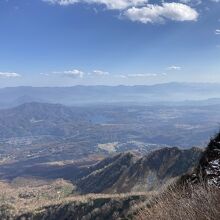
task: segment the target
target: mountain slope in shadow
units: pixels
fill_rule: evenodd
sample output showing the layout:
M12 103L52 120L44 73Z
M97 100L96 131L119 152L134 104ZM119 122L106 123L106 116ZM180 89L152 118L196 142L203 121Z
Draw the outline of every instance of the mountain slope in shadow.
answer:
M202 149L194 148L187 150L183 150L176 148L164 148L152 152L141 158L137 158L133 153L124 153L100 162L88 170L86 175L77 182L77 185L81 193L85 194L88 193L118 193L148 191L157 190L170 181L188 172L196 165L201 155Z

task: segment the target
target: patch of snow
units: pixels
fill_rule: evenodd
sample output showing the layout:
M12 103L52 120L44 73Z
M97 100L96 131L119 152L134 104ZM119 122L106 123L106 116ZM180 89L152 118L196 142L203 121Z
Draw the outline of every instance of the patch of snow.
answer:
M212 167L216 167L220 166L220 159L216 159L218 160L211 161L210 164Z

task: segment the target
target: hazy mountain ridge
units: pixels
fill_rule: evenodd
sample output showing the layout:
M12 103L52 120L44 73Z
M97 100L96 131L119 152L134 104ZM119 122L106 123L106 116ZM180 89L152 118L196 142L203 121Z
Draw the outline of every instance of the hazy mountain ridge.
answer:
M38 101L48 103L56 103L68 105L73 105L95 103L132 103L165 102L178 101L176 102L182 101L189 100L201 100L213 98L220 98L220 84L190 83L168 83L166 84L161 84L141 86L122 86L124 85L116 86L84 86L62 87L9 87L0 89L0 93L1 107L12 107L28 102Z
M173 146L182 146L185 144L189 146L196 145L204 135L213 134L218 125L215 121L219 120L217 112L219 111L220 105L206 106L189 106L175 106L137 106L133 105L121 106L114 105L82 107L69 107L58 104L36 103L27 103L17 107L5 110L0 110L0 131L1 139L6 138L26 137L43 136L53 136L53 138L67 137L73 141L84 140L87 138L90 142L96 139L100 139L100 144L117 142L123 149L123 143L131 141L142 142L156 144L165 144ZM178 131L176 135L171 135L176 132Z
M72 130L76 129L76 123L83 122L84 118L81 117L80 111L77 112L76 107L74 110L74 115L72 109L58 104L51 104L31 103L27 103L29 104L24 104L13 109L1 110L0 122L0 130L1 138L25 136L48 135L54 135L58 136L69 135L68 131L72 129ZM67 133L64 132L67 130ZM74 120L75 124L73 122Z

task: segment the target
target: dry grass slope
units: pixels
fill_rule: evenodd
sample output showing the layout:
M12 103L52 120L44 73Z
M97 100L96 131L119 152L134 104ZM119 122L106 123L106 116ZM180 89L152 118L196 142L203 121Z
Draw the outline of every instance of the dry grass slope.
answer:
M200 185L198 186L192 186L186 189L171 189L167 190L158 197L151 201L146 204L142 204L143 206L138 213L136 220L220 220L220 190L216 187L207 187Z
M74 186L70 183L62 179L50 182L47 182L39 180L25 179L20 178L10 184L5 182L0 182L0 220L40 220L45 219L50 220L79 219L90 220L91 216L98 219L103 219L107 220L118 219L118 216L125 216L129 214L130 208L135 202L144 201L153 195L149 193L137 193L115 194L93 194L81 195L73 194Z

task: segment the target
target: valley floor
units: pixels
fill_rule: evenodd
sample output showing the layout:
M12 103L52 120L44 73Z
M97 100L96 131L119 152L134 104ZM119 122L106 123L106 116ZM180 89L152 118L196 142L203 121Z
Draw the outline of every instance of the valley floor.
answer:
M72 220L81 219L89 219L93 215L95 218L99 216L102 219L112 219L111 216L128 216L131 211L132 206L137 202L143 201L151 197L154 193L135 193L113 194L97 194L77 195L72 193L74 186L70 183L63 180L58 180L49 183L38 181L29 181L29 185L23 186L18 184L24 183L24 179L16 181L17 183L10 184L2 182L0 184L0 219L14 219L18 220L35 219L49 219L74 219Z

